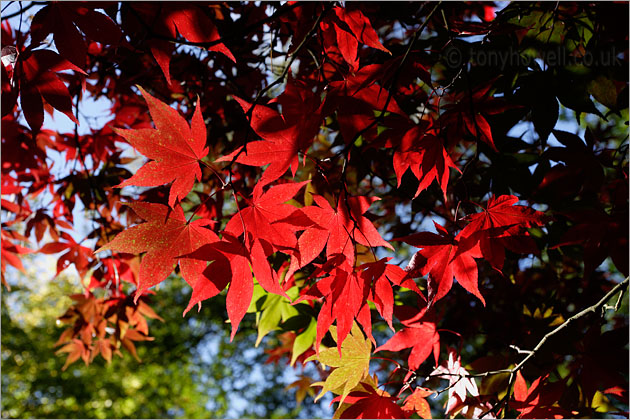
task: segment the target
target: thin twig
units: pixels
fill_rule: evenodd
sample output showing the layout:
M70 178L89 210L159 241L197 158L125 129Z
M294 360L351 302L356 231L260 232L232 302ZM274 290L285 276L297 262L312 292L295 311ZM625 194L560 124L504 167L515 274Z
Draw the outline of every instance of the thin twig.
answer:
M480 418L495 410L508 401L511 395L511 391L515 378L516 374L530 359L534 357L537 353L551 337L557 334L566 328L573 322L591 313L598 313L615 294L619 292L619 297L614 309L617 310L623 295L627 288L630 280L630 277L626 277L623 281L617 284L596 303L586 308L569 318L556 328L543 336L532 351L522 350L516 346L511 345L510 348L514 349L520 354L527 354L527 356L513 368L509 368L496 370L475 374L442 373L429 375L425 377L425 381L435 377L454 376L458 376L458 381L465 378L475 378L507 373L510 374L508 385L508 391L504 397L496 404L488 410L480 415ZM438 395L453 387L456 384L451 384L446 388L438 392Z
M10 1L1 9L0 13L3 13L10 5L14 3L14 1Z
M1 20L4 21L20 15L22 14L34 6L39 5L45 5L49 2L41 1L34 1L29 4L29 5L22 7L21 4L23 2L19 2L20 4L20 10L5 16L2 16ZM9 4L13 3L14 2L10 2Z
M566 328L574 321L590 313L595 313L609 301L617 292L625 290L627 288L630 277L626 277L625 279L614 287L603 297L595 304L586 308L569 318L563 323L553 330L545 335L528 355L517 365L511 370L515 372L519 371L527 361L534 356L547 341L551 337Z
M251 108L248 110L248 114L251 115L255 106L260 98L268 91L274 86L284 80L285 76L286 77L291 66L297 57L301 49L302 49L316 29L330 7L330 6L320 14L304 38L296 48L289 60L283 71L278 78L277 78L270 84L261 90L257 95L253 103Z
M438 9L442 2L440 1L431 11L427 16L425 20L418 30L414 34L413 38L408 45L399 65L391 80L386 100L384 105L380 111L378 116L367 126L355 134L344 150L342 154L347 155L349 149L356 140L383 119L389 104L393 96L393 92L408 56L411 51L413 46L423 31L427 26L436 10ZM345 166L342 175L342 180L345 179Z
M314 24L301 42L296 48L292 54L284 70L275 80L260 91L256 96L251 106L246 113L246 117L251 127L251 122L254 109L262 96L274 86L283 81L287 75L290 68L298 54L305 45L312 34L314 33L322 19L332 6L332 2L317 18ZM230 173L229 182L231 185L232 179L232 167L242 153L246 151L248 140L249 130L247 130L244 145L235 155L227 166L222 170L228 170Z
M437 398L438 396L454 387L465 377L460 375L459 375L458 379L454 382L450 384L445 388L441 390L436 392L436 394L434 398Z

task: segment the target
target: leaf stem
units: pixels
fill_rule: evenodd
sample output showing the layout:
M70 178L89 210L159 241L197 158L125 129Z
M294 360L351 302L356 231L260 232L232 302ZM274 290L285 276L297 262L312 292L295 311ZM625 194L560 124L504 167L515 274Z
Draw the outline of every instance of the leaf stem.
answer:
M204 166L212 171L215 176L219 179L222 185L221 189L224 189L228 184L223 179L220 173L213 166L206 162L200 159L197 161L200 163Z

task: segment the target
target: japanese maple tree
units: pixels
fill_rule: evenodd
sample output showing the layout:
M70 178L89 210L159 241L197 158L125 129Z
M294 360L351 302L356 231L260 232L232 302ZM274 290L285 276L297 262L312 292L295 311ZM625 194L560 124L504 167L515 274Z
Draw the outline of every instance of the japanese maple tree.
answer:
M57 274L73 266L84 287L60 320L67 325L56 345L70 363L124 355L123 348L135 356L137 341L151 341L148 319L161 319L150 307L170 275L181 275L190 288L190 302L180 311L225 311L235 343L245 316L257 320L258 338L272 362L294 366L302 375L292 386L301 402L310 387L319 387L319 397L332 394L336 418L466 417L471 418L628 416L628 188L628 3L354 2L217 3L137 2L31 2L2 17L2 281L8 294L14 269L24 270L20 255L35 253L58 255ZM110 113L106 119L90 118L90 100L107 101ZM226 295L223 308L215 296Z

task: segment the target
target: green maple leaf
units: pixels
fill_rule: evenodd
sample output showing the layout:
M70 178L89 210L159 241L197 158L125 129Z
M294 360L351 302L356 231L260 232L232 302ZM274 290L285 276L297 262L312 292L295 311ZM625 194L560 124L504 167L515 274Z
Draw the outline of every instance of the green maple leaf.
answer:
M323 365L335 368L328 377L325 382L317 382L311 386L322 386L322 390L315 400L316 401L322 397L328 390L341 396L341 404L346 397L359 383L369 373L369 365L371 350L371 342L365 338L355 321L349 335L343 342L341 348L341 355L336 347L321 350L318 355L312 356L306 361L317 360ZM331 326L330 330L332 335L335 340L337 339L337 330L335 326Z

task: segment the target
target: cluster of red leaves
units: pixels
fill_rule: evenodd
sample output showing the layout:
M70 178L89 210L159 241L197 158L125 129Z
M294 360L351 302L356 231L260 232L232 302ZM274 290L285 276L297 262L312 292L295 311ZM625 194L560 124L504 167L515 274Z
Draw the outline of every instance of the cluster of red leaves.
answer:
M516 205L518 198L514 196L490 197L486 209L465 218L469 223L454 237L442 226L435 223L438 234L427 232L421 232L399 239L421 249L412 259L407 269L412 272L418 270L421 275L428 275L427 291L430 303L445 296L451 288L454 278L468 291L480 299L485 306L485 301L478 288L478 276L475 258L485 258L497 271L502 269L505 257L505 248L517 253L527 254L538 253L537 247L526 228L542 226L548 218L543 213L526 206Z
M68 353L63 370L80 358L87 365L99 354L109 362L114 354L122 357L120 350L121 345L126 349L139 361L134 342L154 340L148 334L148 326L146 318L163 320L148 306L146 297L142 297L140 301L135 303L129 298L97 298L90 294L86 296L82 294L70 296L76 302L58 319L62 322L73 325L63 331L55 346L62 346L56 353Z
M435 391L412 383L432 354L436 367L449 340L444 333L444 306L455 302L454 280L485 305L500 304L506 278L523 278L518 258L546 253L545 259L562 260L556 253L582 247L584 283L608 256L619 272L628 275L627 172L617 150L607 149L606 131L581 137L553 129L558 119L558 100L569 109L601 116L588 94L618 114L626 105L619 99L628 82L609 74L584 82L586 96L576 99L565 91L561 73L540 102L530 96L529 84L546 87L548 74L525 77L451 69L427 51L447 49L459 37L481 35L524 48L528 32L557 30L519 19L525 6L512 5L497 17L489 4L441 5L366 6L292 2L282 5L81 2L47 4L36 12L27 37L2 22L2 194L2 255L2 282L7 264L24 271L20 255L35 252L57 255L57 275L73 264L87 289L60 319L72 325L58 339L68 364L82 358L87 364L99 354L109 361L123 347L135 355L134 341L149 340L147 318L160 318L147 306L147 293L176 270L193 290L186 311L224 292L232 339L253 303L255 287L288 300L292 288L300 289L293 303L312 308L317 328L299 355L292 353L307 333L304 324L279 336L281 344L268 352L275 362L286 356L305 364L323 355L336 364L332 372L320 370L326 389L341 395L337 414L344 418L432 416L426 398ZM519 370L509 407L522 417L573 415L560 395L570 387L567 381L550 381L551 363L535 374L529 389ZM480 393L474 379L463 376L460 356L449 350L448 361L430 375L450 381L447 415L477 416L495 407L500 389ZM595 340L581 340L585 355L571 364L570 374L588 400L579 403L589 410L596 391L623 396L615 370L591 361ZM112 100L112 120L84 135L43 130L44 112L60 111L77 125L84 93ZM402 389L393 396L368 375L371 348L406 363ZM415 231L396 215L399 201L425 216L436 215L435 232ZM535 146L507 135L511 127L529 117L542 140ZM73 213L78 197L96 225L82 240L77 240ZM259 70L277 55L275 41L287 49L285 64L295 64L271 84L272 73ZM559 38L564 43L581 34L572 18L579 6L558 6L552 18L573 27ZM149 160L133 174L126 169L121 144L132 147ZM75 166L67 176L56 177L48 156L54 150ZM385 253L406 249L401 242L419 249L403 269ZM607 9L602 10L604 35L616 37ZM395 333L379 347L383 334L373 323L382 321ZM572 265L563 261L562 269L549 263L549 270L574 276ZM286 79L282 93L264 102L271 89ZM472 321L455 325L473 335L479 326ZM271 32L269 58L257 51ZM29 203L39 196L51 205L32 210ZM425 28L435 37L423 47L418 40ZM510 292L525 294L535 275ZM594 291L605 290L612 282L598 277ZM605 380L589 381L590 371L607 372ZM336 382L356 364L352 382ZM339 359L328 350L333 329ZM562 147L545 147L551 132ZM525 204L545 203L546 214ZM34 234L37 246L25 247ZM56 52L45 44L54 41Z

